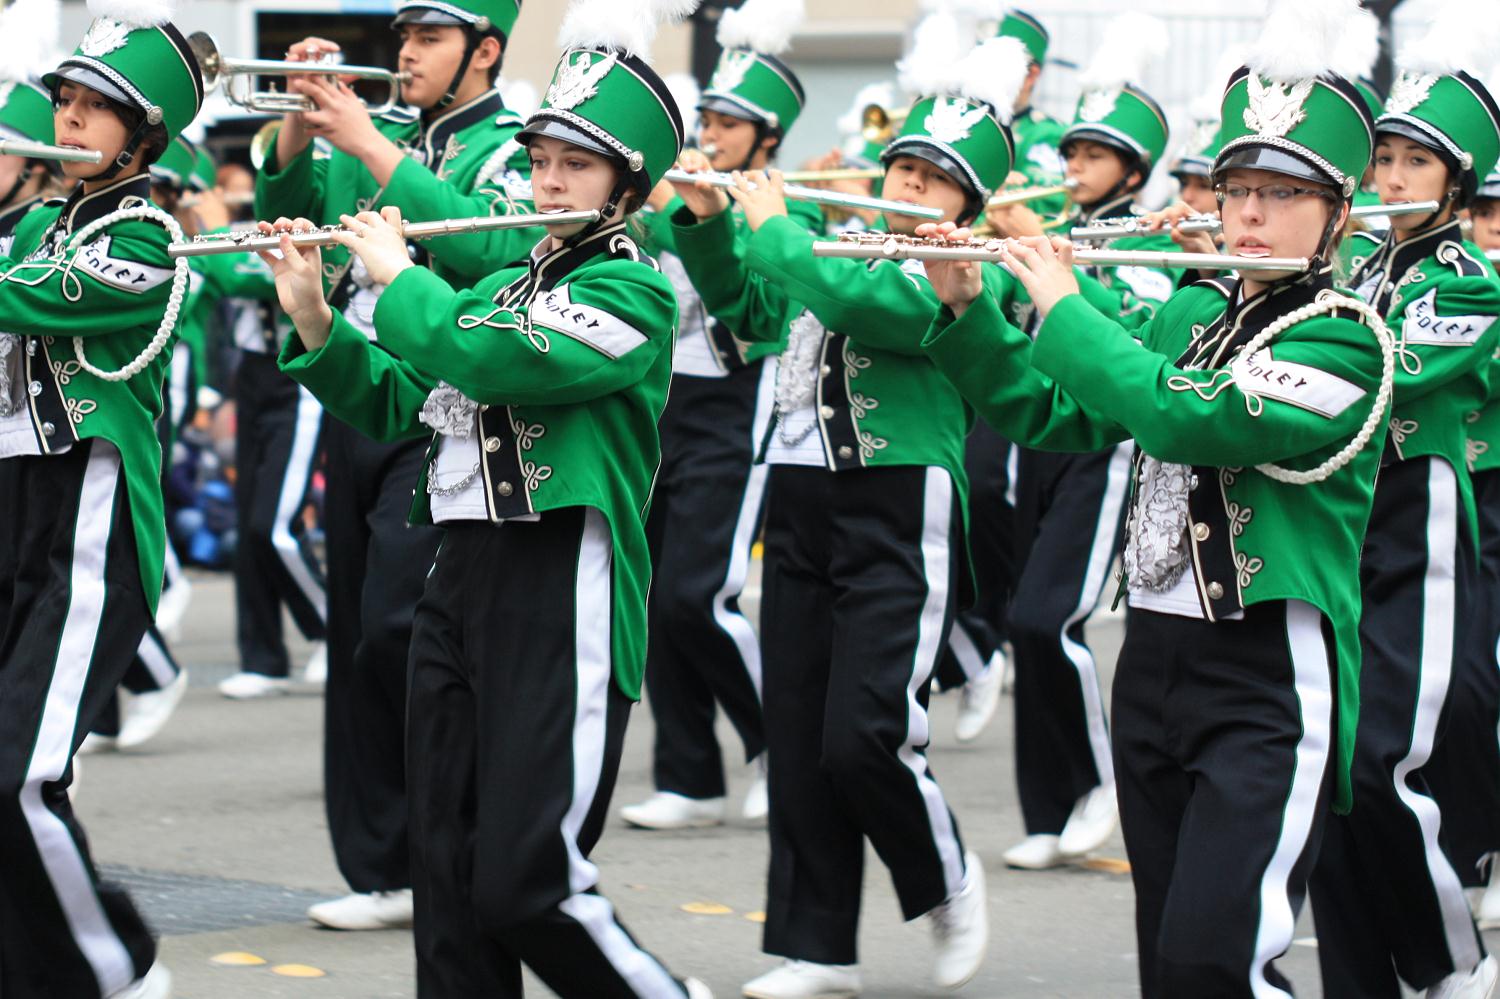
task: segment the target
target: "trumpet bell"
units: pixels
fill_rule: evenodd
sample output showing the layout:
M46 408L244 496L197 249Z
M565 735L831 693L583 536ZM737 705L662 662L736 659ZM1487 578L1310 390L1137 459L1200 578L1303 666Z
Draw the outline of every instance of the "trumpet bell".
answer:
M223 61L217 44L210 34L198 30L188 37L188 44L198 64L206 92L216 88L222 80Z

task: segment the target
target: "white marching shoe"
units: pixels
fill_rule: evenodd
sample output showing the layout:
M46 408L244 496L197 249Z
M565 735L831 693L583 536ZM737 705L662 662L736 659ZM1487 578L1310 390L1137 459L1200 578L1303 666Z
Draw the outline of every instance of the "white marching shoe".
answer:
M934 980L939 987L956 990L971 980L981 968L986 953L989 933L985 871L978 856L971 851L965 854L965 877L962 889L929 913L936 949Z
M146 975L122 989L111 993L108 999L170 999L172 992L172 977L169 970L158 960L152 966Z
M767 819L769 810L767 769L764 751L755 758L756 776L745 796L742 807L742 817L748 822L756 824L764 823Z
M1425 993L1426 999L1494 999L1500 995L1500 963L1492 956L1486 956L1473 969L1451 975L1429 988Z
M125 702L121 727L117 742L119 748L124 749L139 746L158 734L170 718L185 694L188 686L187 672L183 668L169 684L161 690L133 695Z
M1065 857L1074 858L1083 856L1103 846L1118 824L1118 808L1115 786L1111 783L1097 786L1078 800L1059 837L1058 848Z
M247 700L287 694L289 690L290 682L287 678L271 676L254 672L242 671L227 678L218 684L218 690L221 695L231 700Z
M997 650L979 674L964 684L960 691L960 699L955 728L955 738L960 743L968 743L978 738L993 719L999 704L1006 661L1004 654Z
M191 600L193 588L191 583L185 575L179 573L173 582L164 589L159 600L155 621L158 631L170 641L177 641L181 636L181 626Z
M695 978L688 978L682 981L688 999L713 999L713 993L705 983Z
M119 747L119 737L106 735L96 732L89 732L81 742L75 753L75 758L82 756L94 755L116 751Z
M742 987L742 995L748 999L851 999L859 994L861 987L857 966L819 964L805 961L789 960L779 967L752 980Z
M328 664L326 641L319 641L314 645L304 668L301 678L304 683L315 685L326 685Z
M1500 928L1500 861L1500 857L1490 853L1484 859L1489 868L1487 886L1479 890L1472 906L1475 920L1480 931Z
M722 797L707 799L695 799L671 792L656 791L643 802L622 807L619 814L630 825L646 829L663 830L712 827L723 823L726 800Z
M310 919L327 928L352 931L375 930L412 927L413 921L413 894L411 888L384 892L356 893L341 898L315 904L306 911Z
M1037 834L1028 836L1003 854L1002 859L1008 867L1030 870L1045 870L1066 864L1073 858L1063 853L1059 847L1060 836L1050 834Z

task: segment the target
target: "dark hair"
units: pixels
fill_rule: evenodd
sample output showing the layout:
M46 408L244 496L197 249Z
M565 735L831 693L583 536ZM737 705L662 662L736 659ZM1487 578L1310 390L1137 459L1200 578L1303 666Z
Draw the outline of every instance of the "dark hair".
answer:
M163 124L158 123L145 128L139 145L134 153L134 162L148 167L159 159L170 143L170 139ZM130 134L134 134L144 120L145 114L140 109L122 103L106 96L106 100L110 110L125 127Z

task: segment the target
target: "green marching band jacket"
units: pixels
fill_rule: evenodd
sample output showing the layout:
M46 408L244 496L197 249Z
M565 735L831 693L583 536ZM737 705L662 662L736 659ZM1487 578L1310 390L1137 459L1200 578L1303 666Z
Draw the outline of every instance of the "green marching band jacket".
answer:
M1314 486L1284 484L1254 467L1272 462L1296 469L1313 468L1352 440L1366 421L1379 389L1382 361L1375 336L1352 310L1305 320L1286 330L1255 357L1244 357L1240 349L1281 316L1335 292L1327 273L1312 282L1276 288L1237 304L1238 283L1221 278L1197 282L1176 293L1138 333L1141 342L1078 295L1059 302L1032 341L1006 322L997 302L982 294L959 320L946 307L936 316L923 347L984 418L1019 444L1051 450L1087 452L1134 437L1138 448L1132 492L1140 492L1144 456L1189 468L1185 535L1201 607L1208 620L1220 620L1258 602L1295 599L1317 606L1333 625L1339 669L1339 745L1336 807L1346 812L1351 802L1349 772L1358 708L1360 589L1355 567L1371 509L1385 427L1349 464ZM1133 502L1129 537L1140 526ZM1318 539L1318 555L1309 557L1308 538Z
M1490 373L1500 329L1494 322L1500 314L1500 285L1482 251L1463 239L1459 221L1455 220L1396 243L1393 231L1362 263L1349 282L1356 293L1386 317L1397 345L1394 402L1390 422L1388 461L1431 455L1443 458L1455 468L1474 545L1478 545L1478 529L1468 465L1470 446L1465 433L1474 433L1467 417L1484 406L1490 390Z
M643 528L659 454L656 425L667 399L678 304L670 283L627 235L623 221L595 232L574 246L541 254L483 279L470 291L457 291L425 267L410 267L386 288L375 311L379 341L374 343L337 312L327 345L309 353L298 336L289 337L280 358L282 369L317 395L331 413L380 441L432 435L428 465L436 458L440 436L478 433L487 509L492 522L578 505L599 509L610 523L613 541L613 658L615 679L624 694L639 699L645 656L645 606L651 566ZM425 469L410 512L413 523L432 522Z
M52 201L26 215L17 227L9 256L0 259L0 307L4 333L12 335L10 357L0 357L0 413L23 408L29 417L29 438L0 440L0 456L57 453L89 437L107 440L121 453L145 596L153 613L162 587L166 534L160 482L162 455L154 424L163 410L163 386L171 355L171 342L141 373L119 382L102 379L84 369L76 357L73 337L80 338L90 364L111 372L132 363L155 338L168 306L175 271L166 249L172 237L160 223L137 218L109 224L73 253L66 246L72 234L118 210L150 204L150 177L139 173L84 196L81 186L67 201Z
M1132 265L1112 268L1084 267L1079 279L1085 294L1105 315L1116 317L1127 329L1137 329L1152 318L1161 304L1170 298L1182 276L1183 271ZM1096 244L1101 248L1120 251L1173 252L1179 249L1168 234L1158 233L1138 236L1126 236ZM1071 222L1070 226L1081 226L1139 214L1132 201L1133 194L1126 194L1077 215Z
M785 345L788 325L793 313L783 291L772 287L765 291L780 305L769 308L749 308L736 296L723 294L722 282L710 290L718 293L712 299L695 285L695 290L714 322L707 324L708 335L722 366L729 370L778 353ZM702 245L698 238L696 219L679 198L675 198L660 212L645 210L637 216L645 226L644 248L651 254L670 253L681 258L686 246L689 253L702 252ZM815 204L791 200L787 205L789 216L810 232L821 230L824 224L822 213ZM741 257L752 234L739 205L731 203L728 212L735 255ZM712 235L722 235L724 230L715 223ZM754 324L766 324L765 329L751 330Z
M412 222L532 212L529 155L515 139L524 122L504 107L498 91L491 90L467 103L447 110L425 123L410 113L396 111L375 120L381 133L409 153L385 188L380 188L361 160L335 149L325 153L314 141L289 164L278 164L273 148L257 178L256 211L259 218L304 217L318 224L339 224L339 215L397 205ZM538 227L454 235L420 244L417 258L455 286L469 287L504 263L520 262L544 232ZM325 283L331 300L341 304L340 285L351 279L349 251L337 246L324 247Z
M1063 164L1059 149L1065 127L1062 123L1036 108L1032 107L1016 114L1010 125L1015 143L1014 169L1024 175L1031 186L1054 186L1062 182ZM1046 218L1062 210L1066 202L1066 195L1057 195L1029 202L1029 207L1041 217Z

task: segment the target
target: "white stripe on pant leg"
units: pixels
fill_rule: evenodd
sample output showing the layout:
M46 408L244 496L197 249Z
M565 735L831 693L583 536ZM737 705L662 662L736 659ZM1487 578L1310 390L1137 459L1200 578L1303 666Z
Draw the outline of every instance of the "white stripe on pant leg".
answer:
M185 343L180 341L175 345L171 358L168 383L169 411L166 418L170 420L169 439L175 438L182 425L189 403L188 394L191 382L190 378L192 363L191 348ZM170 462L171 456L166 454L165 459Z
M586 893L598 883L598 868L582 855L578 842L582 826L596 798L604 762L608 702L612 680L611 617L611 582L612 540L609 526L599 510L586 509L575 582L575 642L577 689L572 741L573 795L561 829L569 861L569 882L572 893L558 908L580 924L624 981L643 999L681 999L684 991L654 957L640 949L620 926L608 899Z
M291 523L300 512L307 493L322 416L322 408L316 399L306 388L300 386L292 443L278 499L275 519L271 538L273 546L291 577L324 622L327 618L326 592L313 575L305 561L302 549L291 532Z
M137 651L137 655L146 668L158 690L164 689L176 680L178 672L156 632L148 628Z
M729 608L728 601L739 596L744 588L749 569L750 552L766 487L769 465L753 464L750 470L735 525L728 569L725 579L713 598L712 609L714 620L735 644L759 700L762 692L762 665L758 638L743 613ZM769 424L774 402L775 366L762 362L762 374L758 385L751 434L751 452L753 456Z
M1456 971L1472 969L1481 959L1471 915L1460 882L1439 843L1440 811L1434 799L1414 791L1407 782L1408 776L1428 762L1451 679L1454 648L1456 555L1458 543L1468 543L1459 536L1459 493L1454 469L1440 458L1429 457L1428 497L1430 502L1426 539L1428 561L1423 586L1423 609L1419 680L1411 749L1393 771L1396 794L1415 816L1421 830L1428 873L1436 895L1447 943Z
M1114 543L1127 490L1132 460L1131 444L1115 445L1107 467L1106 483L1077 607L1064 622L1060 638L1061 649L1078 673L1091 753L1102 786L1114 785L1113 763L1097 665L1091 650L1068 637L1068 631L1091 615L1098 604L1115 551Z
M85 470L74 534L69 603L38 732L20 793L20 806L58 900L79 949L90 964L104 996L129 985L135 977L132 960L104 912L82 856L66 825L42 800L42 784L60 779L68 764L85 681L93 660L105 602L105 569L120 467L118 451L101 441L96 441Z
M928 588L918 625L918 638L907 691L908 723L906 737L896 755L913 774L926 809L933 841L941 861L949 898L963 888L964 861L950 811L936 781L931 777L925 755L916 748L928 744L930 732L929 716L918 699L919 692L930 683L942 646L942 630L950 599L952 484L948 471L940 467L925 468L923 527L921 542L923 570Z
M965 677L965 682L971 681L980 675L987 664L981 659L977 646L960 621L956 619L949 633L948 649L953 653Z
M1259 890L1260 913L1256 931L1254 955L1250 971L1251 994L1258 999L1292 999L1288 992L1271 984L1266 975L1267 966L1291 947L1296 919L1289 892L1292 870L1307 848L1319 802L1321 786L1328 767L1332 738L1333 702L1329 652L1323 636L1321 611L1306 602L1293 600L1286 603L1286 644L1291 657L1302 730L1296 749L1291 784L1282 815L1282 824L1274 852L1261 878Z

